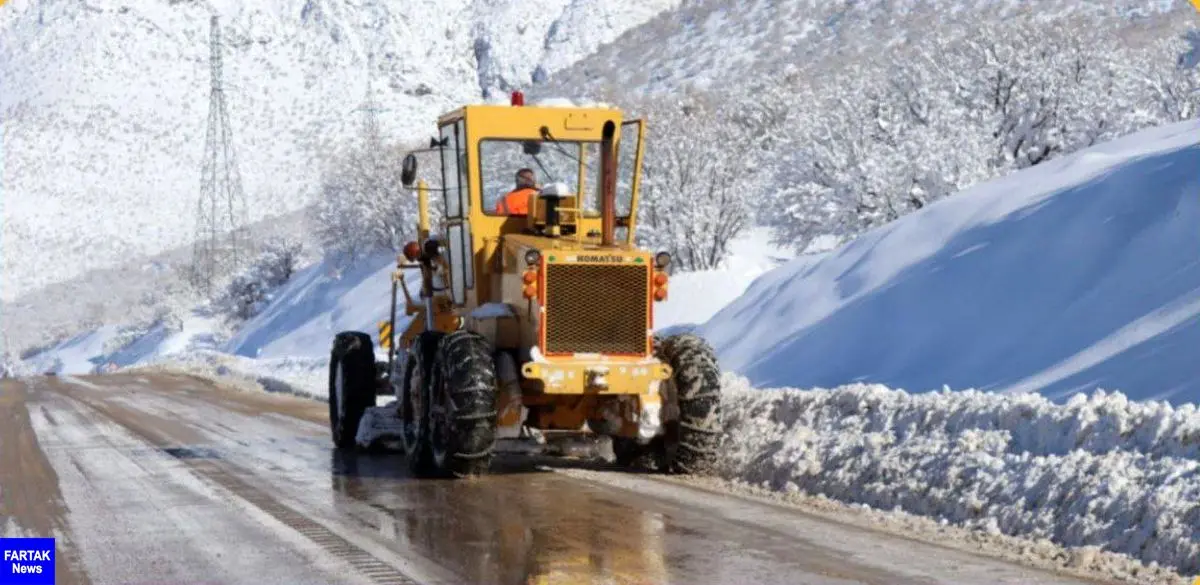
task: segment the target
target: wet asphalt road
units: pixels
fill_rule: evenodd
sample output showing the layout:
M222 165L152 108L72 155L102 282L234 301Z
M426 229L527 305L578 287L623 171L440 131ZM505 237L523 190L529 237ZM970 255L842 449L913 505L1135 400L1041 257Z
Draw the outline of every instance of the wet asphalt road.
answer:
M470 583L503 585L524 583L837 584L1073 584L1082 582L811 517L797 511L714 494L647 477L609 472L618 481L597 483L512 458L497 460L495 475L469 481L419 480L408 476L400 454L340 454L329 444L326 405L306 399L224 389L195 377L153 374L124 374L77 378L53 377L0 381L0 535L56 536L58 584L354 584Z

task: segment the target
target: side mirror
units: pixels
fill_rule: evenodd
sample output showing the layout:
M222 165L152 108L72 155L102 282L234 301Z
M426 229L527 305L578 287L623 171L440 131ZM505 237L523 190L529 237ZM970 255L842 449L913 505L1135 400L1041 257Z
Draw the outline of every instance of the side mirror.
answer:
M406 187L410 187L416 179L417 168L418 166L416 158L414 154L410 153L404 157L402 164L401 175L402 184Z

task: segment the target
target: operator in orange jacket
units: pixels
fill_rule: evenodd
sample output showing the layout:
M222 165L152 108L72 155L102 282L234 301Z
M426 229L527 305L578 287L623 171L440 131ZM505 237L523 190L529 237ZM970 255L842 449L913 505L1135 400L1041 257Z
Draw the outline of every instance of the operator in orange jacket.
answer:
M524 216L528 214L528 202L530 195L537 190L534 172L528 168L523 168L516 172L516 187L497 202L495 210L497 214L513 216Z

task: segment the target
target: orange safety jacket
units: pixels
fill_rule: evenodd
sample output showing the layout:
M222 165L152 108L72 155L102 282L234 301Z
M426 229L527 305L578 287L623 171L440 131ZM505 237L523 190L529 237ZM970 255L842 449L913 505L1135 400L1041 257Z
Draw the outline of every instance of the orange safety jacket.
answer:
M528 214L528 203L530 195L536 191L536 189L527 187L513 190L500 199L496 205L495 211L497 214L515 216L524 216Z

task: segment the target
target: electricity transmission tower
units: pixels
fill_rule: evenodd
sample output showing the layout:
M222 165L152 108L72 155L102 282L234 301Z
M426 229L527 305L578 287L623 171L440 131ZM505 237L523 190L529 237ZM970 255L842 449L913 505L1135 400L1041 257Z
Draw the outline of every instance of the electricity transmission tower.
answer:
M369 162L374 163L379 155L382 142L377 113L388 111L379 107L376 103L373 90L372 77L374 70L374 53L368 55L367 86L363 104L355 110L364 112L362 133L365 147Z
M246 203L234 148L222 80L222 48L218 17L214 15L211 19L210 56L211 78L210 100L205 149L201 172L201 184L191 270L192 284L207 295L211 294L215 279L238 269L248 241L244 232L247 221Z
M354 110L363 112L360 151L354 156L357 179L357 189L370 200L380 200L389 196L384 177L384 165L386 164L383 141L378 120L378 113L388 111L379 107L374 97L372 78L375 62L373 53L368 55L368 62L366 92L362 105Z

